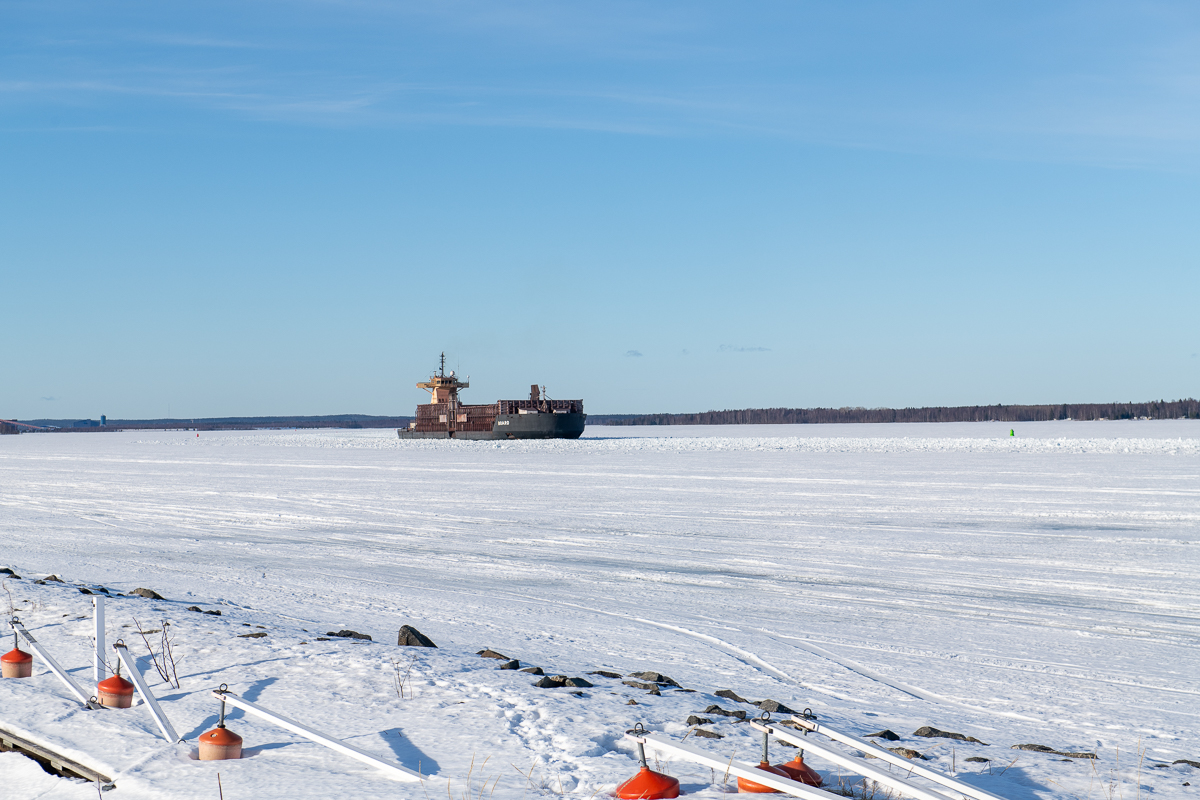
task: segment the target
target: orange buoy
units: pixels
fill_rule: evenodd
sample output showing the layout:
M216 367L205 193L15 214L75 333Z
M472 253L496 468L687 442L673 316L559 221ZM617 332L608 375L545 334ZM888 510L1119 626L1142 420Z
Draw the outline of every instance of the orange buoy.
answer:
M98 683L98 700L102 705L115 708L131 708L134 692L134 685L117 674Z
M668 775L650 770L647 763L643 743L637 740L639 770L637 774L617 787L615 796L624 800L656 800L678 798L680 794L680 781ZM640 722L634 728L626 732L635 735L643 735L647 732Z
M762 754L757 769L790 780L790 774L780 768L771 766L769 762L769 734L764 731L763 735ZM738 789L740 793L778 793L778 790L742 777L738 777ZM764 713L762 720L769 720L769 713Z
M241 759L243 741L242 737L229 730L221 723L215 728L199 736L199 761Z
M805 763L802 750L791 762L777 765L777 768L785 772L793 780L815 787L821 786L823 782L821 775L813 768Z
M777 793L781 790L776 789L757 783L745 778L739 777L737 781L738 791L742 793ZM790 775L782 769L777 767L771 766L768 762L764 761L758 764L757 769L787 779L791 779Z
M14 645L14 649L0 656L0 672L3 678L31 678L33 657L30 653L24 652Z

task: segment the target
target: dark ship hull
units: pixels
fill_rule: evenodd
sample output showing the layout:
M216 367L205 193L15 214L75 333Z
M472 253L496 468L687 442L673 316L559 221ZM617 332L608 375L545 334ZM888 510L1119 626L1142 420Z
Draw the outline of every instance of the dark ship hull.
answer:
M431 402L417 406L416 420L406 429L397 430L400 439L458 439L481 440L524 439L578 439L583 432L586 419L582 400L553 400L546 398L538 385L532 385L529 400L503 400L487 405L470 405L459 402L458 392L468 387L470 383L458 379L453 372L445 374L443 353L441 369L427 381L418 383L417 387L431 391Z
M439 430L423 431L411 429L400 429L397 435L402 439L445 439L449 438L473 440L540 439L578 439L585 429L586 413L546 413L498 415L494 420L492 430Z

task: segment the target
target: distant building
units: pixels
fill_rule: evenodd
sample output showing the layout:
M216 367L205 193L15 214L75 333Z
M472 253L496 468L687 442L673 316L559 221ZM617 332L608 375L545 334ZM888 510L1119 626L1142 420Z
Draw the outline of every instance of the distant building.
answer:
M93 420L81 420L73 423L73 427L78 428L99 427L101 423L97 422Z
M100 420L100 425L102 426L106 426L107 424L106 416L105 415L101 415Z

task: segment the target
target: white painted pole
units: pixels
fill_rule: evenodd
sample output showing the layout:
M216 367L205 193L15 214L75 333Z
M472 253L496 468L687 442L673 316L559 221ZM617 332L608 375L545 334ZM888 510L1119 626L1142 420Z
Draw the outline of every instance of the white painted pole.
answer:
M697 748L662 738L654 734L648 734L641 736L627 733L625 737L661 752L675 755L718 771L725 772L769 787L778 791L809 800L841 800L838 796L793 780L757 769L756 765L736 760L717 757Z
M889 763L899 766L915 774L977 800L1005 800L999 796L958 780L905 758L863 739L841 732L800 716L793 716L792 720L803 728L849 745Z
M79 685L48 653L24 627L15 616L11 621L12 628L20 634L51 671L67 688L76 699L90 709L97 709L102 707L97 703L92 702L91 697Z
M105 618L104 597L100 595L93 596L94 616L94 680L98 683L107 677L104 658L105 648Z
M409 782L419 782L425 778L419 773L392 762L380 758L366 751L320 732L307 726L268 710L226 691L218 689L213 691L214 696L233 706L241 709L310 740L362 762L375 767L398 779Z
M121 661L125 664L130 678L150 711L162 734L168 742L175 743L181 740L159 705L137 668L136 663L123 642L118 641L113 647Z
M781 728L760 720L755 720L750 724L754 729L769 733L784 741L818 754L827 760L853 770L864 776L918 800L952 800L949 796L940 792L922 787L874 766L864 760L845 755L819 742L813 741L786 728Z

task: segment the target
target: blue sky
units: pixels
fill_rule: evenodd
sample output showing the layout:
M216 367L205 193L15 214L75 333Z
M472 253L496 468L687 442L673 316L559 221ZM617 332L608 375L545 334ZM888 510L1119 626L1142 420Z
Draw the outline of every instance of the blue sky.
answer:
M521 396L537 381L554 397L583 397L594 414L770 406L885 406L1138 400L1200 395L1200 7L1186 3L843 3L241 2L189 3L0 2L0 333L8 356L0 380L0 418L127 417L350 413L411 414L439 351L472 380L469 402Z

